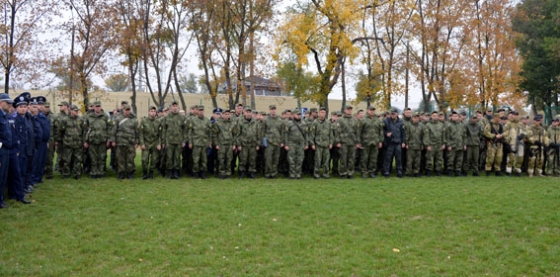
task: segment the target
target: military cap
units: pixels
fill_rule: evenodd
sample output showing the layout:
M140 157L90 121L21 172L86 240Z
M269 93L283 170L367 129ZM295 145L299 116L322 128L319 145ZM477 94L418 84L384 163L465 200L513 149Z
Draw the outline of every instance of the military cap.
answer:
M506 110L502 108L501 108L497 110L498 114L499 112L503 112Z
M560 118L555 118L551 121L554 122L560 122Z
M432 114L435 114L433 113L438 114L438 111L432 111L431 115Z
M236 111L232 109L231 111L230 109L230 113L236 113Z
M534 121L538 121L542 120L542 117L539 115L538 115L534 117Z
M128 105L128 101L124 100L122 102L121 100L121 105L124 106L124 105Z
M205 109L204 105L199 105L197 106L198 110L204 110Z
M127 104L126 104L124 105L123 106L123 110L130 110L131 108L131 106Z
M413 117L419 117L421 114L422 113L416 112L414 114L413 112Z
M59 103L58 106L69 106L69 103L67 101L63 101Z
M269 109L276 109L276 105L272 104L270 106L269 104Z
M453 116L453 114L457 114L458 116L458 113L457 112L453 110L451 113Z
M240 106L243 107L243 104L241 103L236 103L235 106L236 107Z
M309 111L312 112L317 112L318 111L317 108L313 107L312 109L311 107Z
M398 113L398 110L393 108L393 109L390 110L391 113Z
M289 109L285 109L287 110L284 110L284 113L291 112L289 113L293 112Z
M320 107L319 110L325 110L326 111L327 110L326 107Z
M560 114L559 114L555 116L556 119L560 119Z
M333 115L335 115L338 113L336 111L332 111L331 113L331 117Z
M29 104L32 105L38 105L39 103L36 97L31 97L33 98L30 98Z
M223 111L221 108L215 108L214 110L213 108L213 113L221 114Z
M499 118L499 114L500 113L496 112L492 115L495 117L498 116Z
M79 111L79 109L77 105L73 104L70 108L70 110L77 111Z
M503 116L502 115L501 120L507 120L507 116Z
M471 117L471 118L475 119L474 118L478 119L478 116L475 114L474 113Z
M97 106L101 106L101 101L94 101L92 104L92 105Z
M45 104L47 101L46 97L42 96L38 96L36 97L39 104Z
M301 115L301 110L297 108L295 109L294 109L292 113L294 114L298 114Z
M162 113L163 111L163 107L162 109L161 107L157 109L157 113Z
M257 110L252 110L252 114L256 114L254 115L258 114L258 111Z
M493 112L493 109L491 108L487 108L486 112Z
M513 110L508 113L515 115L519 115L520 114L516 111Z
M177 100L173 100L171 103L171 105L178 105L178 101Z
M342 112L341 111L337 111L336 114L338 116L342 116Z
M468 114L464 111L460 111L460 115L465 116Z
M188 108L190 109L195 109L198 107L195 105L193 105Z
M349 105L348 105L344 108L347 109L353 109L353 106Z
M231 113L235 111L231 111L227 109L225 109L224 108L223 113Z
M524 116L520 119L528 119L531 117L528 115Z
M368 105L368 110L376 110L376 108L374 106L370 105L369 107Z
M159 110L154 106L150 106L149 110L157 110L155 111Z
M246 111L251 111L252 113L252 109L248 106L243 109Z
M44 105L45 107L49 107L50 109L50 102L46 101L45 100Z
M475 110L477 111L474 113L478 114L482 114L483 113L479 110Z
M28 92L24 92L22 93L17 97L23 97L27 99L29 102L30 97L31 99L31 94Z
M13 102L13 107L16 107L22 105L27 105L29 103L29 99L21 95L17 97L16 97Z
M267 113L263 111L259 112L260 115L266 116Z

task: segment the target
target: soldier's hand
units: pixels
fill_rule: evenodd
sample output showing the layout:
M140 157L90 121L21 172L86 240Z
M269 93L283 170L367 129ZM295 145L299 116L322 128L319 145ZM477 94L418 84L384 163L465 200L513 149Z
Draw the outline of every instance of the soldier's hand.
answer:
M332 149L332 144L329 144L329 150Z
M237 150L239 151L242 151L242 146L237 146Z
M450 146L451 147L447 147L447 149L448 151L452 151L452 147Z
M235 152L236 146L234 144L232 147L232 151L233 149Z
M431 146L429 146L425 149L428 151L432 151L432 150Z
M219 145L216 145L215 149L219 151L220 149Z
M165 148L165 144L162 144L161 147L162 149Z
M441 150L445 150L445 145L442 145Z
M285 146L284 145L282 142L280 145L281 148Z
M107 141L106 144L106 148L110 148L111 144L110 141Z
M496 139L501 139L502 137L502 135L501 134L497 134L496 137Z
M188 145L189 149L190 149L194 148L193 147L192 143L189 143L189 147Z
M141 148L143 150L145 150L145 145L142 145Z
M305 145L304 148L304 150L307 150L309 148L308 145Z
M58 147L59 143L58 145L58 142L55 142L55 148Z
M463 146L463 151L466 151L467 150L467 146Z
M87 142L85 142L83 146L84 148L88 148L88 146L89 146Z
M408 148L405 143L402 143L402 148Z
M312 145L311 148L312 150L316 150L316 149L315 145Z
M162 149L163 148L159 145L158 144L156 148L158 151Z
M409 145L406 145L406 149L408 150L409 149Z
M378 145L378 147L380 150L383 146L383 143L380 142Z
M337 146L337 148L341 148L341 143L339 143L335 146Z
M361 148L361 144L356 144L356 149L360 149Z
M256 146L256 147L257 152L260 148L259 146Z
M286 146L284 147L286 151L289 151L290 147L289 149L289 146Z
M117 143L116 145L116 142L112 142L112 147L116 147Z
M387 137L391 138L390 137L392 136L392 132L388 132L387 135Z

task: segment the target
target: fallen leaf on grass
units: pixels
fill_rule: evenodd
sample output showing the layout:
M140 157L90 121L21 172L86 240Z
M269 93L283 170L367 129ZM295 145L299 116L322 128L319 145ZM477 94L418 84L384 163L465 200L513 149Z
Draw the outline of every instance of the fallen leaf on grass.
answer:
M139 258L139 261L142 262L144 260L141 258Z
M401 251L397 248L393 248L393 252L398 253Z
M273 218L272 221L276 222L278 220L275 218Z

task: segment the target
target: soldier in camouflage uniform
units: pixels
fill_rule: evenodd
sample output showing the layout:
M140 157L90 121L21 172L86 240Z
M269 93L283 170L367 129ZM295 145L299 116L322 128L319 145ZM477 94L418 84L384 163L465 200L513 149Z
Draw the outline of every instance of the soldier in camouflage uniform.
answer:
M377 159L379 150L383 145L383 122L375 116L375 107L369 106L367 110L367 115L361 120L361 124L359 125L358 136L361 142L362 149L361 163L361 178L367 178L369 173L370 178L376 178L375 172L377 165Z
M287 152L283 146L282 147L280 151L280 155L278 165L278 170L279 172L284 174L285 178L289 176L289 167L287 157ZM285 128L286 124L290 123L292 117L292 113L291 110L287 109L282 114L281 125L282 131L282 133ZM283 138L283 133L282 135L282 140Z
M533 123L528 132L528 140L530 144L530 151L528 168L527 170L529 177L533 177L534 173L535 173L539 176L543 177L544 155L544 149L549 146L549 140L547 131L541 126L542 118L541 116L535 116Z
M246 106L243 117L239 118L237 122L236 131L235 145L239 153L239 179L244 178L246 173L251 178L255 178L256 166L256 155L257 151L260 147L262 139L261 130L256 120L252 115L252 110Z
M218 152L218 161L219 177L222 179L231 178L231 162L233 158L234 138L235 134L234 129L236 125L234 123L230 118L231 112L227 109L222 112L221 119L217 120L213 125L212 138L213 144Z
M67 101L63 101L58 105L59 109L59 113L56 116L54 122L54 132L58 134L61 131L57 130L60 128L60 122L64 120L68 115L70 113L69 108L70 107L68 102ZM62 141L60 141L60 144L56 145L56 149L55 150L57 155L56 159L55 170L56 171L62 172L62 168L64 167L62 158L62 154L64 146Z
M410 123L409 124L405 124L404 128L406 136L405 135L406 140L405 143L407 151L407 159L406 174L411 177L420 177L420 163L423 146L422 143L422 137L423 129L425 125L420 122L420 116L417 112L416 114L414 114Z
M466 131L464 124L461 122L459 114L455 111L452 112L451 121L447 125L445 131L447 151L447 173L449 177L453 177L453 170L456 177L462 176L461 172L463 163L463 153L466 149L465 141Z
M353 178L356 149L361 147L358 137L358 123L352 115L353 106L346 106L344 116L338 120L335 126L337 136L335 138L336 145L340 150L340 158L339 173L341 178Z
M305 174L313 174L314 172L315 150L310 147L308 149L304 151L304 158L302 166L302 173ZM314 107L309 109L309 116L305 118L305 122L308 128L308 133L309 133L314 121L316 120L318 116L318 112L317 108Z
M283 138L282 133L283 120L276 115L276 105L269 105L269 114L265 119L263 125L263 132L265 139L266 143L265 152L265 178L275 178L278 172L278 168L280 157L281 148L284 146L282 142Z
M505 124L504 129L504 140L508 148L507 160L506 169L506 173L511 177L514 171L517 176L521 176L521 168L523 163L524 155L524 139L526 135L525 129L522 124L519 120L518 113L514 111L515 112L510 113L510 120Z
M110 132L112 128L110 120L108 116L101 107L101 101L93 101L94 110L83 117L85 125L86 131L84 148L89 149L88 154L89 154L91 163L90 170L90 174L91 178L102 178L105 174L105 170L107 154L107 150L110 146L109 139Z
M332 148L334 139L333 136L332 126L330 122L326 117L327 111L325 107L320 107L318 118L313 123L312 127L310 128L309 143L315 152L315 156L313 176L316 180L320 177L327 179L329 178L329 173L330 151Z
M556 176L556 177L560 176L560 118L556 117L558 118L553 119L552 123L549 127L547 131L549 138L549 143L547 159L546 174L550 176Z
M200 178L205 179L206 177L205 173L207 169L207 149L212 147L211 135L212 125L209 119L204 116L204 106L200 105L199 104L197 116L193 117L188 124L189 149L192 149L193 163L193 173L195 178Z
M308 143L309 141L307 124L301 118L301 110L295 109L293 113L293 119L286 123L283 131L284 139L283 138L284 147L287 152L287 156L289 167L289 175L290 179L301 179L302 167L304 156L304 150L308 149Z
M438 113L435 110L431 115L431 119L429 123L424 126L423 132L422 136L423 144L426 150L426 176L431 176L431 173L434 172L439 176L441 176L441 172L443 165L443 151L445 148L445 134L443 128L443 123L440 122Z
M503 127L500 121L501 119L498 113L496 113L489 123L485 126L484 133L486 140L486 165L485 167L486 175L489 176L491 172L492 168L494 168L496 176L502 176L500 167L501 165L503 154Z
M143 175L141 179L154 178L153 174L156 169L156 163L159 159L159 153L161 149L161 141L160 137L161 123L156 117L156 107L152 106L149 111L149 115L143 118L139 127L139 144L142 150L142 165Z
M70 109L70 115L61 117L57 119L58 124L57 129L56 145L59 147L63 145L61 159L63 167L62 168L62 172L63 178L68 178L72 173L77 180L81 177L82 169L82 151L84 144L85 125L83 121L78 115L79 109L76 105L72 105Z
M482 126L478 123L479 117L474 115L469 122L465 127L465 131L466 135L465 138L465 142L467 149L467 157L463 164L463 170L466 174L471 168L473 176L479 176L479 165L480 145L482 144L483 134L483 130Z
M330 120L332 132L333 142L333 146L331 150L330 151L330 159L329 163L330 167L332 170L331 171L334 176L338 176L339 171L340 153L340 148L336 147L334 144L334 140L337 136L337 131L335 127L336 123L341 115L342 115L340 111L336 112L332 112Z
M45 171L44 175L46 179L53 179L53 162L55 150L55 141L54 139L56 135L55 132L55 116L52 112L50 108L50 103L46 101L44 102L43 111L44 115L49 119L50 127L50 138L48 144L48 149L46 159L45 167Z
M112 146L116 148L118 175L119 180L122 180L125 176L129 179L132 179L135 169L135 165L134 161L136 154L136 149L138 146L138 121L131 111L131 107L127 104L123 106L122 116L115 120L112 127L111 138Z
M162 147L166 148L166 168L168 172L167 179L179 179L179 172L181 165L181 154L188 136L188 131L186 119L179 112L177 101L173 101L171 105L170 110L163 120L161 137Z

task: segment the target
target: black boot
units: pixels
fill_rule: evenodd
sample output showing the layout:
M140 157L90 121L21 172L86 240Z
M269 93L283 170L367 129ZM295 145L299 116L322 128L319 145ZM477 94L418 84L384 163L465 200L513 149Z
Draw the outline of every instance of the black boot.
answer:
M453 177L453 173L452 170L448 170L448 172L447 172L449 177Z
M179 179L180 175L179 176L179 171L180 170L176 169L174 171L174 177L173 175L174 179Z
M429 177L431 176L431 170L426 170L426 176Z
M243 179L245 176L245 172L241 171L240 170L238 179Z
M441 171L437 170L436 171L436 175L438 176L442 176Z
M118 180L123 180L124 178L124 173L119 173L118 178Z
M147 173L146 169L145 171L144 169L143 172L142 179L144 180L148 178Z
M255 177L254 172L249 172L249 178L254 179Z
M201 171L199 174L201 179L206 179L206 176L204 171Z
M148 178L153 179L154 179L154 173L152 169L151 171L150 169Z
M459 170L455 171L456 178L457 177L462 177L463 176L460 170Z
M501 177L502 175L501 171L496 171L495 174L496 176Z
M173 179L173 170L168 170L167 180L168 179Z
M128 180L129 179L133 179L133 172L129 172L127 175Z
M491 174L491 171L486 171L486 175L488 178Z

